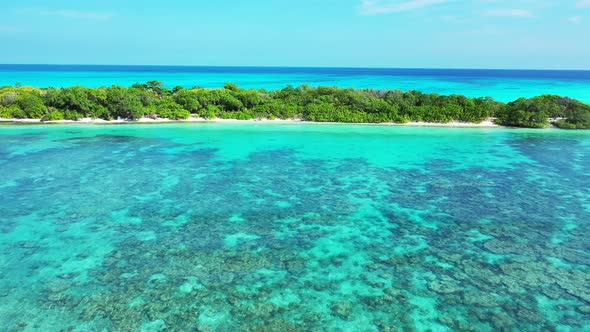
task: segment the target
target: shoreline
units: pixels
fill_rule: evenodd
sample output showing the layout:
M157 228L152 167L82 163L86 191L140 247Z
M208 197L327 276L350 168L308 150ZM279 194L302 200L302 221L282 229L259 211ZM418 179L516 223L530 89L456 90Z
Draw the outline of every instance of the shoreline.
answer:
M137 120L128 120L124 119L118 120L110 120L86 118L78 120L68 120L42 121L39 119L16 119L0 118L0 124L19 124L23 125L50 124L85 124L89 125L134 124L154 124L177 123L206 123L229 124L243 123L258 124L344 124L401 126L418 127L439 127L462 128L503 128L505 127L494 123L491 118L479 123L460 122L456 121L445 123L415 122L399 123L390 122L374 123L325 122L305 121L298 119L253 119L249 120L227 119L208 119L196 117L191 117L187 119L176 120L163 118L153 119L145 117Z
M243 89L233 83L226 83L223 88L209 89L196 87L191 89L167 88L160 81L149 81L144 84L135 84L129 88L118 86L95 88L76 87L59 89L51 88L38 89L19 86L0 87L0 116L5 122L22 123L39 123L49 119L46 123L80 123L97 124L195 122L234 122L238 119L251 122L278 123L306 122L371 123L375 124L432 127L451 127L488 128L502 126L521 128L546 128L552 125L561 129L590 129L590 105L568 97L547 94L529 98L522 98L506 103L496 101L490 97L476 98L459 95L441 95L416 91L382 90L307 86L296 89L292 87L278 91L259 89ZM94 118L115 119L107 121ZM75 119L78 121L64 121L64 119ZM286 120L263 120L278 118Z

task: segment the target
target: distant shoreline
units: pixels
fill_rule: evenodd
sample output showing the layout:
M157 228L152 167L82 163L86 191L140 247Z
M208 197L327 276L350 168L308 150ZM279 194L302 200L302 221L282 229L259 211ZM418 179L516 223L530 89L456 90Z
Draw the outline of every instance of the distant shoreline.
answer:
M75 120L42 121L39 119L14 119L0 118L0 123L5 124L37 125L40 124L52 124L56 125L63 124L85 124L92 125L131 124L154 124L177 123L209 123L230 124L234 123L263 124L364 124L384 125L397 126L434 127L467 128L503 128L505 127L494 123L492 118L478 123L460 122L456 121L445 123L419 122L396 123L392 122L376 123L358 123L336 122L328 122L306 121L298 119L253 119L249 120L229 119L207 119L199 117L191 117L187 119L179 120L167 119L163 118L155 119L145 117L137 120L128 120L124 119L118 120L109 120L86 118Z

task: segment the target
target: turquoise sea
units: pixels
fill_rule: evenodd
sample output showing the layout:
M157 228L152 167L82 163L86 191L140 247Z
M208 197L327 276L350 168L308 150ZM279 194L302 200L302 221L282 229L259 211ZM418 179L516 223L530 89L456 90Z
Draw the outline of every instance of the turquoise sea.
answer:
M0 331L522 331L589 331L590 321L590 131L399 127L375 125L277 124L162 124L158 125L1 125L0 133Z
M177 66L101 66L79 65L0 65L0 86L20 84L41 87L63 87L79 85L90 87L109 86L113 84L128 86L153 80L163 81L170 88L175 86L192 87L196 86L213 88L222 87L225 82L236 83L245 88L281 89L289 85L298 86L305 83L314 86L329 86L384 89L417 90L428 93L451 94L461 94L472 97L481 97L490 96L500 101L509 102L521 97L532 97L544 94L553 94L571 97L590 103L590 71L556 70L496 70L474 69L391 69L369 68L307 68L285 67L199 67Z

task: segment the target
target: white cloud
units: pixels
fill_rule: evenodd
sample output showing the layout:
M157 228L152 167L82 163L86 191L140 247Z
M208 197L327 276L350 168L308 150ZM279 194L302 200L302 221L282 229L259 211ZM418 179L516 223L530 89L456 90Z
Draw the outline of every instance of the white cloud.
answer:
M569 17L567 20L572 23L575 24L579 24L581 22L582 18L581 16L572 16L574 17Z
M580 8L589 7L590 7L590 0L578 0L576 4L576 7Z
M40 14L44 16L59 16L69 18L81 19L98 20L108 20L112 18L115 14L104 12L89 12L73 10L54 10L50 11L41 11Z
M535 17L533 13L527 10L519 9L510 9L506 10L490 10L486 12L486 15L490 16L509 17L516 17L531 18Z
M391 13L400 12L417 9L434 5L439 4L447 3L454 0L417 0L395 1L371 0L363 0L362 4L360 8L360 13L363 15L373 15Z

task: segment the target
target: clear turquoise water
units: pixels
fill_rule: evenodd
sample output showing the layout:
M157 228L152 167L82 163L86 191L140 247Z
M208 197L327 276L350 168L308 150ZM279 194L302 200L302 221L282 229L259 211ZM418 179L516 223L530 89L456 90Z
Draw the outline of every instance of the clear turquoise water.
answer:
M588 331L590 318L590 131L422 128L344 125L171 124L167 125L78 125L0 126L0 330L5 331L343 331L449 331L454 330L477 331Z
M179 86L190 87L197 86L213 88L222 87L225 82L232 82L246 88L281 89L288 85L308 84L314 86L329 86L384 89L417 90L429 93L450 94L461 94L472 97L490 96L500 101L509 102L521 97L530 97L546 94L554 94L571 97L590 103L590 71L501 70L453 69L379 69L357 68L275 68L253 67L185 67L163 66L112 66L0 65L0 86L13 85L17 83L39 87L63 87L79 85L91 87L118 85L129 86L135 83L142 83L152 80L162 81L169 87Z

